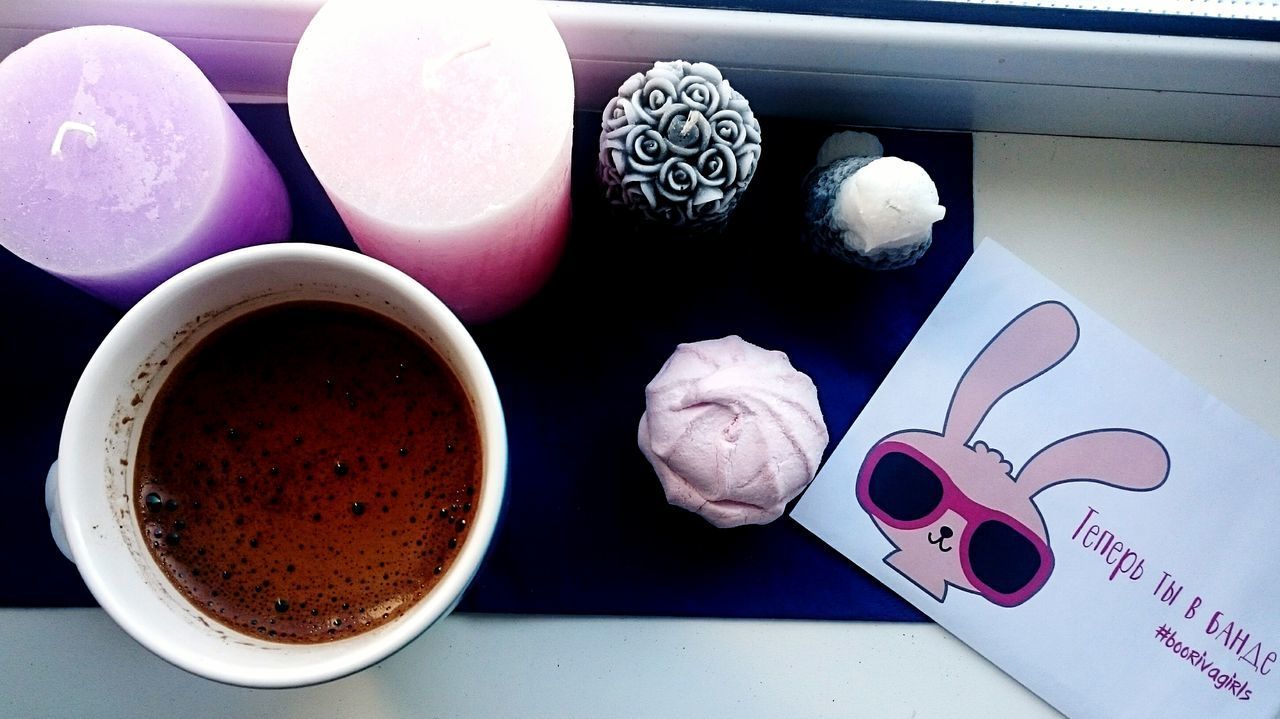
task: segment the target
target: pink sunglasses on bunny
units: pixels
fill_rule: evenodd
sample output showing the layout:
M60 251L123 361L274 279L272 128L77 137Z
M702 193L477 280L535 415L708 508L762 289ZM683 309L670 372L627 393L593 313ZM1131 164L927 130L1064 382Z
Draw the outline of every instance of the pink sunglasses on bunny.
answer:
M929 526L949 509L964 518L966 525L959 538L958 555L965 576L981 595L996 604L1009 607L1023 603L1039 590L1051 574L1054 564L1052 552L1044 539L1013 517L978 503L966 496L940 466L913 446L889 439L881 442L870 451L858 473L856 491L859 503L872 516L894 529L913 530Z

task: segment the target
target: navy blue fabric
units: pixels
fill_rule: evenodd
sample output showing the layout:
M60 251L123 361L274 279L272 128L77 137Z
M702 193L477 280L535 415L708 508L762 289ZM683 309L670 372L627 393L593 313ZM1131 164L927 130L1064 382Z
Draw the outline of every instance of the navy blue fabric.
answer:
M475 612L902 620L924 620L923 615L787 518L767 526L718 530L692 514L670 507L634 440L644 403L643 389L678 343L736 334L767 348L783 350L814 379L834 446L967 260L972 248L971 138L966 134L877 131L888 153L920 163L936 180L948 217L935 227L934 245L915 267L878 274L810 256L801 240L801 182L829 125L762 119L764 151L755 179L723 234L696 236L636 225L606 208L593 177L599 114L581 113L576 118L574 161L574 225L566 255L544 292L507 317L472 330L492 369L506 410L511 452L509 495L498 537L460 609ZM0 254L0 331L6 339L0 369L10 382L0 432L11 511L0 530L0 606L73 606L94 604L75 570L49 539L42 497L44 473L56 452L62 415L82 367L120 314L5 253ZM236 110L287 177L298 239L353 248L349 236L300 155L282 106L239 106Z

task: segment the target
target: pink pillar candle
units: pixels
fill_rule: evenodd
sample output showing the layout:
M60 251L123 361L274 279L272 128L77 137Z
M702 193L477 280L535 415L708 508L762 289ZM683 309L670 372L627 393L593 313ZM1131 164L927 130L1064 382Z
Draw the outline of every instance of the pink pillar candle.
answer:
M330 0L315 16L300 40L288 82L289 113L301 149L361 250L409 273L433 291L465 321L487 321L515 307L542 287L559 258L568 229L573 86L570 62L563 42L541 5L531 0L469 0L460 3L413 0Z
M170 276L204 259L238 247L286 239L292 222L282 178L254 139L193 62L165 40L139 30L112 26L89 26L55 32L39 38L0 62L0 244L21 258L117 306L126 308Z

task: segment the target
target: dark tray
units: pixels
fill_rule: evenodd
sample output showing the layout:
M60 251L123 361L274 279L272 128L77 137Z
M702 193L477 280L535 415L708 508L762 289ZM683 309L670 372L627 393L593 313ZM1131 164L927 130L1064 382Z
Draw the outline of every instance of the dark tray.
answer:
M801 181L830 125L763 118L763 153L756 177L724 233L702 236L639 226L608 211L593 177L600 115L581 112L576 118L574 158L574 226L566 254L548 286L525 307L472 331L490 363L506 411L510 440L509 498L495 543L459 609L474 612L901 620L924 620L922 615L786 517L768 526L720 530L666 503L655 477L634 443L644 388L678 343L738 334L763 347L781 350L814 379L834 447L972 252L972 142L968 134L876 131L888 153L918 162L934 177L948 216L934 228L934 246L916 266L877 274L811 256L801 241ZM0 606L93 606L95 600L50 539L43 503L43 480L56 451L63 413L82 368L120 313L5 253L0 253L0 329L6 339L0 369L11 383L0 434L13 515L0 525ZM235 108L286 177L295 215L295 239L355 248L299 153L283 105L246 105Z

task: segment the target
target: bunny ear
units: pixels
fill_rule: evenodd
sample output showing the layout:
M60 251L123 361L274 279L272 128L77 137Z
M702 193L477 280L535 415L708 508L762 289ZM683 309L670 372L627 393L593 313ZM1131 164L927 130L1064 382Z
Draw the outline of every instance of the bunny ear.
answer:
M1130 429L1107 429L1087 432L1065 438L1043 449L1028 461L1016 479L1016 485L1029 498L1050 486L1068 481L1093 481L1124 489L1143 491L1151 490L1163 484L1169 472L1169 456L1164 446L1150 435Z
M985 346L963 375L952 398L944 428L944 435L967 444L990 409L1001 397L1056 365L1072 351L1078 339L1078 325L1074 316L1067 307L1058 302L1049 301L1032 306L1010 322Z

